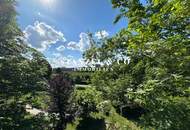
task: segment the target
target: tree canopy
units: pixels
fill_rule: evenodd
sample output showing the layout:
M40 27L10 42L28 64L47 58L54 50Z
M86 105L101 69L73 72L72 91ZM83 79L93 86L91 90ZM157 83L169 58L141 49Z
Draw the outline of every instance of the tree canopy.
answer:
M26 112L25 107L30 101L23 98L25 95L30 94L35 95L36 93L44 90L47 84L47 80L51 73L51 68L49 64L41 54L35 50L27 46L22 40L23 36L22 32L19 28L16 21L16 15L15 6L16 2L13 0L1 0L0 3L0 112L0 129L25 129L30 128L36 126L32 126L32 120L28 119L27 118L28 113Z
M93 81L98 90L103 91L106 99L113 99L111 103L117 107L129 104L136 104L144 108L147 112L142 119L143 125L150 125L160 129L169 129L176 130L189 128L189 124L190 118L189 119L190 109L189 105L190 97L190 73L189 69L190 65L189 27L189 1L185 0L147 0L145 4L138 0L112 0L113 7L119 9L121 13L116 17L115 24L122 18L126 18L128 21L128 26L120 31L118 34L111 38L102 41L101 46L95 44L93 48L88 50L85 55L88 60L95 56L95 58L103 62L112 58L112 64L108 67L112 67L114 70L113 72L97 73L94 77ZM114 59L118 56L124 58L126 57L131 58L129 64L117 64Z

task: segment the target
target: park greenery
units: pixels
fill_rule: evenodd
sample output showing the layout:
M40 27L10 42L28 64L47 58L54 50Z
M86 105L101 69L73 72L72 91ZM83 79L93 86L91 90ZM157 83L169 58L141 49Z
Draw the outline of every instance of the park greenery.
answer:
M113 8L121 10L114 22L116 24L119 20L124 19L128 20L128 25L112 37L97 40L93 38L93 35L89 35L93 46L84 53L84 58L89 61L91 60L105 62L111 59L111 64L103 67L112 68L112 71L78 72L65 72L60 68L52 69L52 67L41 53L25 44L23 38L23 34L18 25L16 19L17 14L15 10L16 0L0 0L0 130L189 130L190 128L190 35L190 0L146 0L146 5L139 0L111 0ZM28 105L41 111L40 113L34 114L27 111L26 105ZM118 56L124 59L127 57L131 60L128 64L122 63L118 64L117 61Z

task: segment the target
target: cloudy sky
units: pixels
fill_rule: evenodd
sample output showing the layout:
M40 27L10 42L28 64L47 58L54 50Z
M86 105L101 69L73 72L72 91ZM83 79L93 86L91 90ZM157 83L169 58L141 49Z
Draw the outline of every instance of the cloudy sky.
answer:
M89 40L86 32L92 32L95 38L100 39L103 37L109 37L113 35L117 32L122 28L127 26L127 20L122 20L117 24L114 25L113 22L115 17L118 13L118 11L113 9L111 5L110 0L19 0L17 7L18 17L18 22L25 35L27 44L32 47L33 47L42 52L53 67L80 67L85 65L85 64L82 58L82 54L89 46Z

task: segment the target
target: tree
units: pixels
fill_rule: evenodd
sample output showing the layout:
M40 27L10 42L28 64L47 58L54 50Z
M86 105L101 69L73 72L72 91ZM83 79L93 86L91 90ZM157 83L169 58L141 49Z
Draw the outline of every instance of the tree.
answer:
M115 36L105 41L103 41L101 47L97 46L91 50L91 49L86 52L86 58L89 59L95 55L96 55L96 59L100 59L102 62L111 59L112 63L109 67L115 68L113 72L101 74L99 73L93 81L98 88L105 93L105 97L107 98L111 95L116 96L116 99L123 104L134 103L139 105L148 111L143 117L143 125L151 125L158 129L170 129L174 130L187 129L189 128L190 103L190 90L189 92L190 84L189 79L190 73L189 69L190 65L189 28L189 1L185 0L146 0L146 3L143 3L139 0L112 0L113 7L120 9L121 13L117 17L115 22L119 21L122 18L128 18L128 27L122 30ZM130 63L117 65L115 61L118 55L130 58ZM114 88L120 89L121 94L117 94Z
M26 112L25 107L26 104L31 103L30 101L23 98L25 95L30 94L34 97L37 92L45 91L47 84L47 80L51 73L51 68L49 64L45 59L42 54L41 54L34 49L30 48L24 43L22 39L23 35L16 22L16 15L15 6L16 2L13 0L0 0L0 112L0 129L13 129L17 130L28 129L34 127L30 119L34 117L28 118L26 117L30 114Z
M65 75L61 75L60 74L56 75L51 79L49 83L50 85L49 91L51 99L51 103L50 106L49 111L54 117L54 115L57 116L57 119L55 119L54 129L57 130L62 130L66 129L66 124L70 122L75 118L75 114L76 112L75 107L72 102L71 96L74 89L73 86L72 82L69 77L70 76Z
M78 110L80 110L80 117L84 118L88 118L90 117L90 113L95 112L97 112L98 111L97 106L99 103L103 101L102 97L102 93L98 91L94 88L93 87L91 88L86 88L83 90L75 90L74 95L73 94L76 103L78 106Z

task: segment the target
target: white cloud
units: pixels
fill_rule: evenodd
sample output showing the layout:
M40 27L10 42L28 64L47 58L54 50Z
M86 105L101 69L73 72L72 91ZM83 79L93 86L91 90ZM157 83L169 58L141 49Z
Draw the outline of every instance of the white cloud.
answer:
M80 38L79 42L72 41L68 43L67 48L67 49L74 50L78 50L82 52L90 48L90 40L88 34L82 32L79 36ZM109 33L107 31L103 30L101 31L99 31L95 33L95 37L98 39L102 39L105 38L109 36Z
M52 53L52 56L56 58L56 57L60 57L61 55L61 53Z
M57 47L56 50L61 52L65 50L65 46L64 45L60 45L62 46Z
M80 33L79 38L80 36L80 38L79 42L76 42L72 41L68 43L67 48L73 50L78 50L83 52L84 51L90 47L90 40L88 36L88 34L84 33Z
M76 59L72 56L68 55L69 56L63 56L59 53L54 53L53 55L55 56L51 58L47 58L47 59L50 63L53 68L64 67L71 68L82 67L86 66L86 64L84 60L82 58Z
M98 39L103 39L109 36L109 33L107 31L103 30L101 31L99 31L95 33L95 37Z
M51 45L57 43L58 41L63 42L67 41L66 40L63 33L54 29L54 28L49 25L45 24L47 23L41 22L36 21L34 24L35 25L29 25L25 28L24 32L26 39L26 41L30 46L35 48L40 51L44 51L48 49Z
M38 15L41 16L41 13L39 12L38 11Z
M77 42L72 42L74 41L70 42L69 42L67 46L67 49L74 50L78 50L79 48L79 46Z

